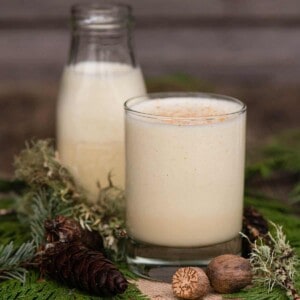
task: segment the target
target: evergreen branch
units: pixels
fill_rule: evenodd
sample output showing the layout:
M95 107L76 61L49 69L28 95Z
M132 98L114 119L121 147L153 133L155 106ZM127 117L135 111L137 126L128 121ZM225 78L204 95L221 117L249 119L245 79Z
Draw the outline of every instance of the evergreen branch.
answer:
M270 232L264 237L257 240L252 246L252 251L250 255L250 262L252 266L254 277L253 282L259 285L267 286L269 294L276 285L286 290L287 296L294 300L299 300L300 298L297 293L294 282L296 271L296 266L298 265L299 261L294 252L294 251L287 240L281 226L271 223L274 227L275 235L271 234Z
M53 219L55 216L60 215L70 216L72 213L72 208L67 205L67 204L56 197L55 195L48 192L45 190L41 189L33 195L31 208L32 210L32 214L30 218L30 224L31 234L36 246L41 245L44 240L44 221L48 219Z
M23 243L19 248L15 249L12 241L6 245L0 245L0 280L7 279L17 279L23 283L25 282L27 270L24 268L24 264L29 262L33 258L35 251L35 247L33 242Z
M88 203L87 198L83 190L78 186L70 173L59 161L51 141L47 140L38 140L26 144L26 147L15 160L16 176L19 180L23 180L30 188L23 195L20 199L18 206L19 214L25 216L31 225L33 239L37 245L43 241L43 224L46 219L53 218L57 215L71 216L80 222L81 227L85 229L98 231L103 237L104 241L104 245L115 257L120 247L123 243L122 239L126 236L124 225L124 216L125 204L124 191L114 186L111 179L110 174L108 177L109 185L103 188L99 188L99 196L96 204L92 204Z

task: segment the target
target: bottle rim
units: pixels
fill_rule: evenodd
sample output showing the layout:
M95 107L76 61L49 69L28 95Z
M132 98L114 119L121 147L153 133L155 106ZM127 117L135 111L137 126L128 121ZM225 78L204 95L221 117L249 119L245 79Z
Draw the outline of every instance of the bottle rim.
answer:
M122 4L104 3L84 4L80 3L72 5L71 10L72 23L74 28L99 29L111 29L125 27L129 25L127 24L131 21L132 15L131 13L132 9L130 5Z

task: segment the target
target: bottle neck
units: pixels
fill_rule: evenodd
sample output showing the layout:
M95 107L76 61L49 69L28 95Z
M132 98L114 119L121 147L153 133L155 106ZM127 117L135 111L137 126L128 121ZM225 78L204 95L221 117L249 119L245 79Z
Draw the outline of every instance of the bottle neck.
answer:
M101 62L114 62L118 63L127 64L133 66L136 64L133 52L131 41L131 36L129 31L125 29L121 30L118 30L118 32L100 32L102 33L89 32L78 30L72 34L71 44L68 65L75 64L86 61Z
M72 9L72 36L68 64L73 65L82 62L110 62L126 64L133 66L136 64L133 51L131 37L131 31L132 21L129 7L125 6L90 6L74 6Z

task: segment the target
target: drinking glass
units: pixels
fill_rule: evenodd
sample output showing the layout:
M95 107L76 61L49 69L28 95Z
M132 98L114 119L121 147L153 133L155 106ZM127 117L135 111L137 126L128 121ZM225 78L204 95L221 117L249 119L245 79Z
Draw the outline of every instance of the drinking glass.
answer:
M126 195L126 224L129 237L127 245L127 260L132 270L141 276L159 279L172 274L164 271L173 267L188 265L204 266L215 256L227 253L240 254L241 244L239 233L242 229L245 147L246 107L241 101L227 96L202 93L159 93L133 98L125 102L126 181L125 187Z

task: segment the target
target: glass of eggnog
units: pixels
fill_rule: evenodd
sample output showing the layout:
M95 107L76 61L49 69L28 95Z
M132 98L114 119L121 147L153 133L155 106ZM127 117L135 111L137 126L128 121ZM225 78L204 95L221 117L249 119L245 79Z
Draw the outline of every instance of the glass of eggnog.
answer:
M183 265L206 265L213 257L226 253L238 254L241 250L239 233L242 228L245 148L246 107L240 100L221 95L200 93L162 93L142 96L128 100L125 104L126 180L126 221L129 238L127 246L127 260L133 271L143 276L159 279L167 274L162 270Z

